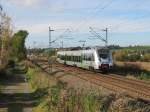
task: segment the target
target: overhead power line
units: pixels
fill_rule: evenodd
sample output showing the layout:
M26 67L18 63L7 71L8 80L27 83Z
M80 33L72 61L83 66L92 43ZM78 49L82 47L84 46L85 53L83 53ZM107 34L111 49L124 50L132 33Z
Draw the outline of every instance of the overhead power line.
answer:
M104 38L91 27L89 27L90 31L94 36L98 38L102 41L105 42L106 48L108 44L108 28L100 30L103 31L107 32L106 33L106 38Z
M129 22L127 22L127 21L129 17L125 17L127 18L120 18L123 20L118 23L116 23L118 24L112 27L115 31L118 29L119 29L119 27L127 25L134 25L131 23L134 21ZM146 14L138 15L137 13L136 16L135 16L130 19L134 20L135 21L134 22L141 19L145 18L147 15L148 17L148 15L150 12L149 12ZM143 4L143 0L141 4L141 2L139 2L135 4L134 4L132 8L136 7L135 8L137 7L140 8ZM148 2L149 2L149 1L148 0Z
M76 29L83 27L84 25L87 24L87 22L108 7L108 6L110 6L115 0L111 0L111 1L107 2L107 4L105 4L103 7L99 8L100 5L97 6L96 9L98 9L94 14L92 13L92 15L89 17L88 18L85 18L81 24L79 24L76 28ZM98 8L99 8L99 9Z

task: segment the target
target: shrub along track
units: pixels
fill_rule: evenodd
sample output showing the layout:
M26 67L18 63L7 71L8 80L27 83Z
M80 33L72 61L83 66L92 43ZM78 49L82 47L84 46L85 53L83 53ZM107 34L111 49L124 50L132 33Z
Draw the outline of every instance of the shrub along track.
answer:
M115 74L104 74L97 72L90 71L79 68L56 63L57 64L53 64L53 67L56 69L62 70L67 73L71 73L71 75L75 76L83 80L85 80L97 85L118 93L125 93L130 96L136 98L150 102L150 83L142 81L136 80L128 79L122 76L119 76ZM48 66L48 63L46 62L39 61L35 60L36 64L38 64L42 67L43 66Z

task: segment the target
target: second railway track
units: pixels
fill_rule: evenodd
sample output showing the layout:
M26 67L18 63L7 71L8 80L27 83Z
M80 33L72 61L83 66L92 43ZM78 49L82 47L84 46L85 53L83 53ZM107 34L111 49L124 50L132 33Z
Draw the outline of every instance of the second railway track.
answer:
M57 69L62 70L69 73L72 73L72 75L84 80L88 81L99 86L103 86L103 87L111 90L117 92L123 92L135 98L138 98L143 99L149 101L150 101L150 87L149 83L137 80L128 79L122 76L119 76L115 74L111 74L105 75L104 74L91 71L89 71L74 67L70 66L66 66L62 64L54 64L54 67ZM40 65L48 65L48 63L44 62L40 62Z

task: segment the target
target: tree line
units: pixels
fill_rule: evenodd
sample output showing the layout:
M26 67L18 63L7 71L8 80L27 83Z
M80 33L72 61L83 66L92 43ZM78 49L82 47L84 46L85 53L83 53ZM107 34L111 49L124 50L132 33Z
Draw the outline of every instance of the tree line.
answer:
M0 66L5 67L9 62L10 61L18 61L22 60L26 58L26 53L25 42L26 37L27 39L28 33L28 32L24 30L21 30L15 33L14 34L11 20L11 16L10 18L3 10L2 5L0 8Z
M113 52L113 56L116 61L129 61L133 62L138 61L150 62L150 54L149 50L127 50L124 49L116 51Z

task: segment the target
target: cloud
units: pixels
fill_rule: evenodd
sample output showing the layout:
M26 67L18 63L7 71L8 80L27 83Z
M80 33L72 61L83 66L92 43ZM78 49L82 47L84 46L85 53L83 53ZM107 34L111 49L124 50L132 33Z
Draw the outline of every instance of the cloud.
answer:
M42 23L32 24L32 26L27 25L24 23L19 23L15 26L17 26L16 29L16 30L23 29L28 30L31 35L44 35L48 33L48 29L50 25L57 33L59 30L64 30L70 28L70 30L72 26L75 27L78 22L74 22L62 21L51 21L53 22L48 22Z
M33 24L30 26L24 23L17 24L16 30L23 29L25 29L29 31L30 35L31 36L35 37L41 35L39 36L45 35L43 36L48 35L48 30L49 24L55 31L55 35L59 35L60 32L62 33L64 31L62 31L58 32L57 29L65 29L70 28L73 32L74 33L82 33L80 34L87 32L89 33L89 26L91 26L95 28L102 29L106 28L107 27L109 28L109 32L114 33L125 33L142 32L149 32L150 30L149 28L150 26L149 24L147 24L149 20L147 19L148 20L144 20L146 19L138 21L132 20L124 20L124 21L116 19L102 19L96 20L96 19L91 22L92 21L88 21L84 24L81 24L81 21L73 20L75 21L56 21L54 20L50 22L49 21L42 23ZM96 30L99 31L101 30ZM87 24L88 23L90 24Z
M35 7L41 4L42 3L44 3L42 2L46 0L7 0L7 2L14 4L18 6L19 6L23 7L21 6L26 7Z
M52 2L51 1L46 5L48 6L50 11L53 12L63 12L65 9L66 5L67 5L65 1L63 2L58 1Z

